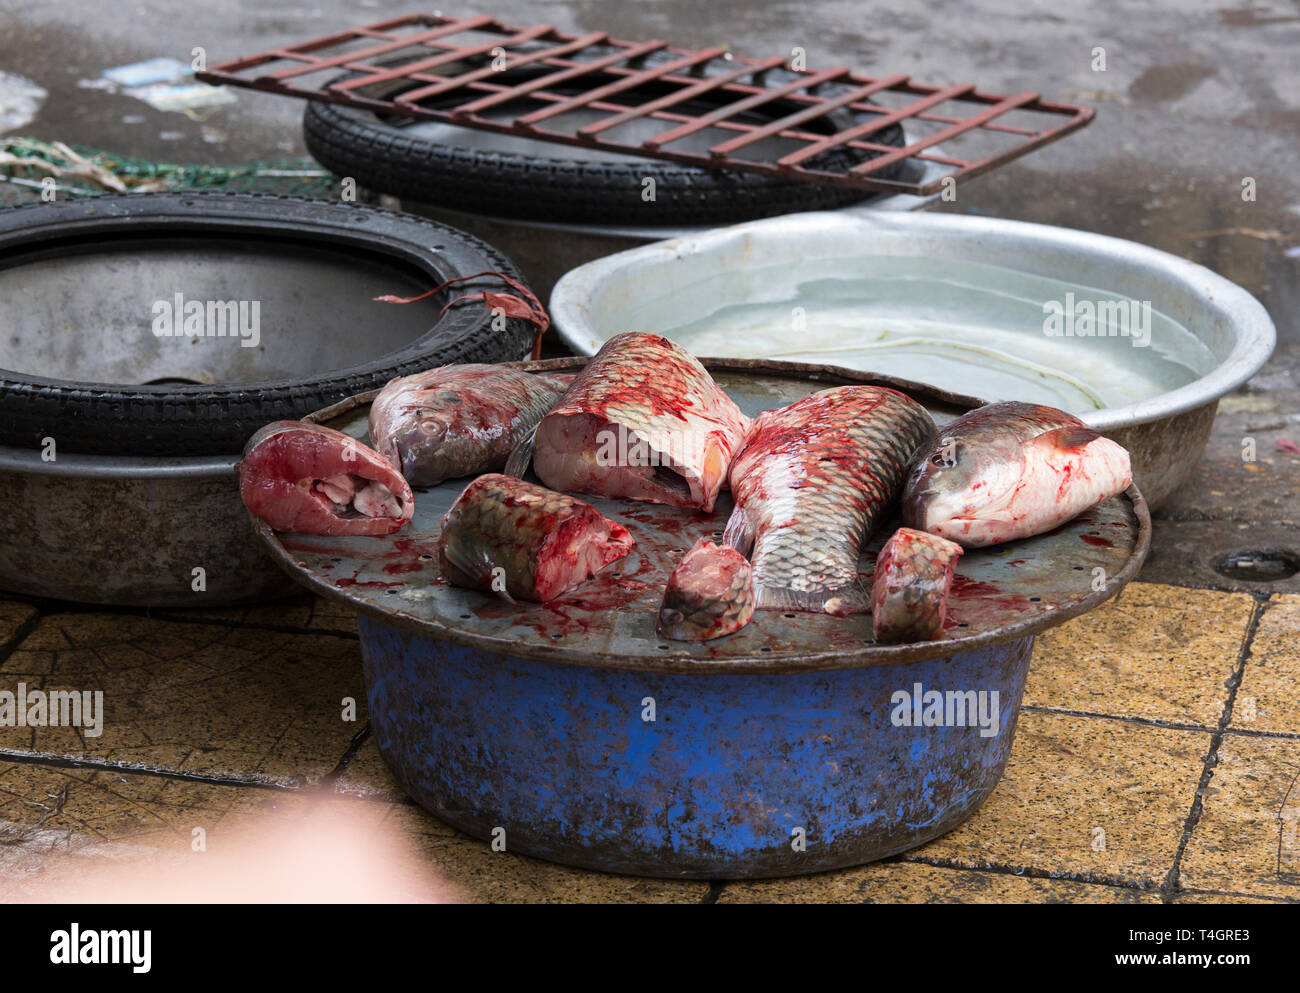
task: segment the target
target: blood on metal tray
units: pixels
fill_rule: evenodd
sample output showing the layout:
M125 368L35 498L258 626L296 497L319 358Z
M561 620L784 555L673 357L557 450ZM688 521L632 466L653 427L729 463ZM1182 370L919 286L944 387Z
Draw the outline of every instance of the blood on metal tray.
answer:
M488 16L452 17L439 14L412 14L228 61L196 74L199 79L549 141L714 168L723 168L872 191L931 195L947 181L980 174L1087 125L1093 116L1092 108L1046 101L1038 93L992 94L968 84L937 86L914 82L907 75L867 76L840 66L811 71L779 57L756 60L734 56L720 46L686 51L659 40L625 42L596 31L573 36L546 24L515 27ZM923 182L897 179L897 165L909 157L951 168L950 173ZM935 146L978 137L978 149L961 157ZM827 128L827 115L844 107L856 113L852 123ZM904 123L908 138L900 145L887 143L886 133ZM645 121L663 122L662 130L646 136ZM761 118L777 101L788 112Z
M814 613L760 612L749 626L725 639L701 644L666 643L654 630L666 578L680 555L702 537L720 538L732 505L726 494L711 515L631 500L588 499L601 513L628 528L637 541L628 559L547 605L511 604L488 595L449 586L440 578L436 555L440 520L465 483L463 479L416 491L416 514L408 527L378 539L275 534L262 521L254 527L273 558L312 589L385 621L483 649L586 665L678 671L773 672L788 668L804 671L894 663L977 648L1043 629L1098 605L1130 578L1144 557L1147 532L1145 504L1132 494L1112 499L1051 533L997 547L970 550L958 565L944 641L902 645L875 645L866 615L845 619ZM943 422L979 401L918 384L825 366L708 358L703 364L749 416L787 403L827 385L867 383L904 389ZM362 394L312 417L359 438L366 438L369 394ZM887 521L863 552L859 569L867 584L877 553L893 529ZM579 368L588 360L572 357L527 365L530 369L567 370ZM1097 569L1105 580L1096 586Z

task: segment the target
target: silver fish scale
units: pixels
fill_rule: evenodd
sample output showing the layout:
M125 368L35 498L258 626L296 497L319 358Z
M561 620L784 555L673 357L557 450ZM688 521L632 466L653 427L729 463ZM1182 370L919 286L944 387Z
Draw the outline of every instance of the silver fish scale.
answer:
M673 436L694 420L714 426L721 433L738 430L732 421L744 421L743 416L722 390L718 388L700 362L663 336L630 331L610 338L578 378L556 411L560 413L590 413L617 424L637 435Z
M827 468L817 489L802 488L775 505L773 517L785 517L783 504L789 504L791 524L767 530L759 535L752 559L756 575L763 584L807 592L849 585L856 579L859 549L869 532L873 530L892 493L863 470L855 471L836 463L823 463ZM881 432L869 430L854 432L856 442L873 447L889 444ZM901 464L896 472L901 477Z
M665 434L681 428L683 422L681 417L662 413L647 413L643 406L632 403L612 401L605 404L604 415L607 421L619 424L635 435L644 437L656 434ZM689 402L697 401L697 397L689 396L684 398Z
M932 436L935 427L923 407L899 402L885 404L867 414L868 421L850 424L841 436L824 449L827 455L839 455L839 460L817 458L818 438L810 438L807 447L787 465L808 479L800 485L769 486L763 518L784 524L760 524L751 558L760 605L770 601L763 596L763 588L782 588L800 593L815 593L853 586L857 581L859 549L872 532L903 481L907 466L915 450ZM782 471L774 463L768 467L774 473Z

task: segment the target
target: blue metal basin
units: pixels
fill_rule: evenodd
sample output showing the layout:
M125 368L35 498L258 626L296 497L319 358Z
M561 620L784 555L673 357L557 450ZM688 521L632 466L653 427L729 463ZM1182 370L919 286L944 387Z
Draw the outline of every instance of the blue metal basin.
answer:
M413 634L364 614L360 620L369 707L378 747L403 789L427 810L477 839L499 838L506 849L585 868L651 876L716 879L804 874L859 864L918 846L963 822L993 792L1010 752L1033 643L1033 637L922 662L822 672L692 675L595 668L492 654ZM928 689L997 693L996 733L978 727L896 727L892 696L919 684Z
M417 492L413 520L387 537L316 537L275 533L258 521L254 527L271 556L301 583L357 609L372 725L381 754L406 792L437 817L499 848L592 869L674 878L735 879L816 872L871 861L920 845L963 822L995 788L1010 751L1035 635L1112 597L1138 571L1150 539L1150 516L1136 487L1046 535L966 553L957 566L944 639L916 644L875 645L869 617L762 611L741 632L703 644L662 641L654 627L664 584L678 555L702 536L719 533L732 507L725 494L711 516L631 501L591 500L599 511L627 527L637 543L627 558L550 604L516 604L444 583L435 564L440 519L466 481ZM751 415L835 383L870 381L870 375L826 367L706 359L718 383ZM369 394L322 411L314 418L363 439ZM944 422L971 401L897 381ZM891 528L888 523L864 550L859 569L866 576ZM543 368L572 368L585 359L536 363Z

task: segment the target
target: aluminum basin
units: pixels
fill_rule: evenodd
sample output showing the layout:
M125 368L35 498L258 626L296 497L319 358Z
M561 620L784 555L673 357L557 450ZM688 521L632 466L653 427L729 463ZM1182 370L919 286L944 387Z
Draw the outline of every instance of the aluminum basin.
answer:
M1131 450L1136 480L1152 506L1157 506L1185 481L1206 445L1219 398L1259 371L1272 352L1276 332L1264 308L1246 291L1202 266L1130 241L1046 225L945 214L815 212L757 221L656 243L590 262L564 275L551 295L552 320L568 347L590 355L611 335L633 329L667 333L697 354L823 362L905 377L994 399L1024 399L1061 405ZM1046 333L1055 308L1078 311L1084 302L1096 308L1123 305L1136 323L1104 336Z

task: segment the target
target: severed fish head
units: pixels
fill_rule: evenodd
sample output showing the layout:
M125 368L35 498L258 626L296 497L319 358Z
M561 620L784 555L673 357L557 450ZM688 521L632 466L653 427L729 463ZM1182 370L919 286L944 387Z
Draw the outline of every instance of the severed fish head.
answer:
M947 522L1006 504L1026 474L1026 460L1022 442L1015 436L986 437L969 441L961 435L945 436L941 428L935 448L914 467L904 489L902 508L904 518L910 526L922 531L941 534L936 528Z
M915 468L904 492L903 515L908 525L971 547L982 547L1047 532L1125 489L1132 481L1129 454L1123 447L1080 424L1051 429L1024 440L1010 433L981 439L947 449L942 444Z
M412 412L392 434L390 440L391 452L405 477L413 486L435 486L448 479L472 474L480 468L487 445L480 420L473 411L462 411L460 397L452 391L441 391L438 396L441 406L426 407Z
M560 397L556 374L543 377L500 365L466 364L439 368L391 381L372 401L369 418L370 434L377 448L404 476L412 486L439 486L445 480L500 470L506 465L510 453Z

